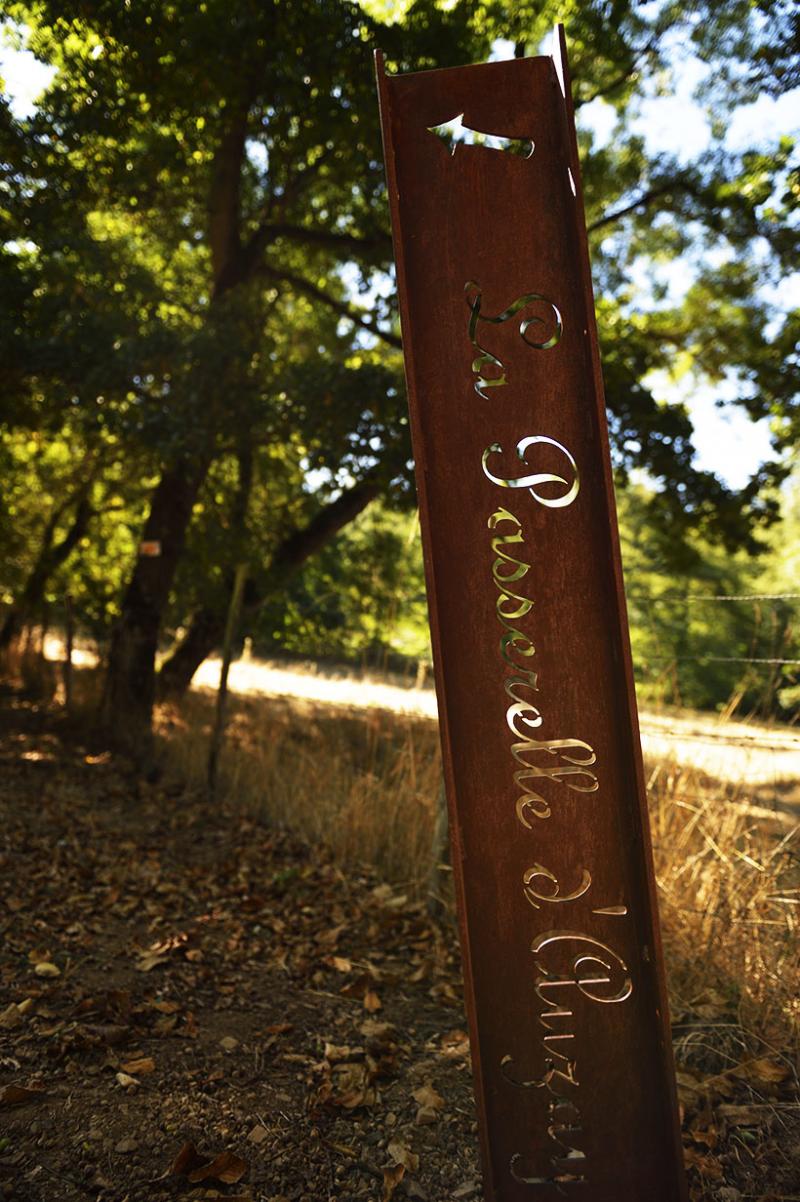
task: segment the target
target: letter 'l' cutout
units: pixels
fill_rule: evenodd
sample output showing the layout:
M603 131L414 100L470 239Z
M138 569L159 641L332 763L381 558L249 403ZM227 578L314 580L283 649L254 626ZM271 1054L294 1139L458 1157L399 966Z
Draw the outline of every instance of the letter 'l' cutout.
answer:
M686 1195L647 813L569 73L560 28L554 55L390 76L376 59L431 627L484 1178L487 1202L685 1202Z

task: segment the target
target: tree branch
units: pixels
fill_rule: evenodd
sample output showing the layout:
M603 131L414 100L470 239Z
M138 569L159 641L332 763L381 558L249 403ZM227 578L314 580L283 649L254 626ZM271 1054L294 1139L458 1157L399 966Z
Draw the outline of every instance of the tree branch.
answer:
M359 514L381 492L375 476L368 476L318 511L305 526L293 529L277 547L270 562L266 577L258 583L249 577L245 591L243 613L252 618L266 601L286 585L293 574L314 554ZM158 691L161 698L178 698L186 691L196 670L218 643L224 631L225 610L207 603L196 611L183 638L163 662L158 677Z
M279 544L270 561L268 579L273 590L281 584L334 536L358 515L380 492L380 486L375 476L368 476L345 491L335 500L328 503L304 526L293 531ZM264 601L261 597L258 606Z
M627 205L609 213L589 224L587 228L589 233L614 223L638 209L647 207L655 200L665 195L678 191L683 191L691 194L694 190L687 181L671 181L660 186L649 190Z
M208 227L215 295L223 292L230 284L241 254L240 224L241 176L246 140L249 105L243 101L233 115L230 123L223 133L214 156L208 204Z
M263 229L266 240L271 242L281 237L313 247L320 247L339 251L346 250L367 255L378 250L382 254L391 254L392 244L390 234L382 232L372 237L362 238L354 235L337 233L314 227L279 222L266 224Z
M313 300L319 301L355 324L365 331L382 340L388 345L402 350L402 341L400 337L388 331L383 330L366 317L363 312L338 299L301 276L285 270L265 266L260 269L261 273L278 282L286 283Z
M588 96L581 99L576 98L574 104L576 110L584 105L606 96L612 93L626 82L637 70L643 58L657 48L657 44L654 38L639 50L634 52L633 56L627 68L607 84L599 88Z

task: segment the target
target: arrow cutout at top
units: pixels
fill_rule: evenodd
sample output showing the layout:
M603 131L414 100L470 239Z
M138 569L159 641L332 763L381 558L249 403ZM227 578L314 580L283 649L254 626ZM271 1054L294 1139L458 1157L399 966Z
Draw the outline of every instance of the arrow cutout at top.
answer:
M488 134L471 128L463 123L463 112L446 122L432 127L426 127L428 131L440 138L448 148L451 155L455 155L458 144L463 144L467 146L482 146L489 149L504 151L525 158L531 157L535 145L532 139L520 139Z

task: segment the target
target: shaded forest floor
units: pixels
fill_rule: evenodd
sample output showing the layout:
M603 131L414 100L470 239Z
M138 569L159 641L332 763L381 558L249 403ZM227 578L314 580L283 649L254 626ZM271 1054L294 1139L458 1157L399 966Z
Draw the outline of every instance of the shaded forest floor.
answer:
M222 1197L250 1202L336 1202L414 1198L429 1202L481 1198L474 1111L455 932L369 873L347 874L326 854L229 803L210 803L203 791L139 778L125 762L84 744L56 713L9 692L2 698L0 835L0 1198L1 1202L130 1201ZM679 1065L692 1198L719 1202L800 1197L800 1131L790 1058L757 1054L725 1071Z

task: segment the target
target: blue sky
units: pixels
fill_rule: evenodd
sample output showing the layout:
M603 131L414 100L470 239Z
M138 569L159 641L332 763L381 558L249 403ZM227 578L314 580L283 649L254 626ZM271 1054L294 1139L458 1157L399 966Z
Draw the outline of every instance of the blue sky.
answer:
M735 488L744 484L758 464L771 456L768 422L753 423L735 407L720 408L716 401L735 399L736 382L712 388L688 375L675 383L663 373L649 381L660 396L669 401L683 401L688 405L695 427L696 465L716 472ZM693 159L711 143L711 130L703 109L694 101L693 92L707 69L680 45L675 46L670 80L661 79L657 95L654 84L639 103L635 121L650 150L671 153L685 159ZM726 144L732 151L774 143L781 134L800 135L800 89L774 99L764 96L754 103L735 109L726 136ZM30 54L0 45L0 68L14 111L21 115L32 110L35 101L53 74ZM591 128L598 142L604 143L614 136L615 111L601 99L580 109L580 121ZM770 289L768 300L779 310L800 306L800 270ZM671 297L678 298L694 277L690 264L680 261L662 266L662 282L668 282ZM634 278L644 302L651 288L644 265ZM511 43L497 42L493 58L509 57L514 51Z

